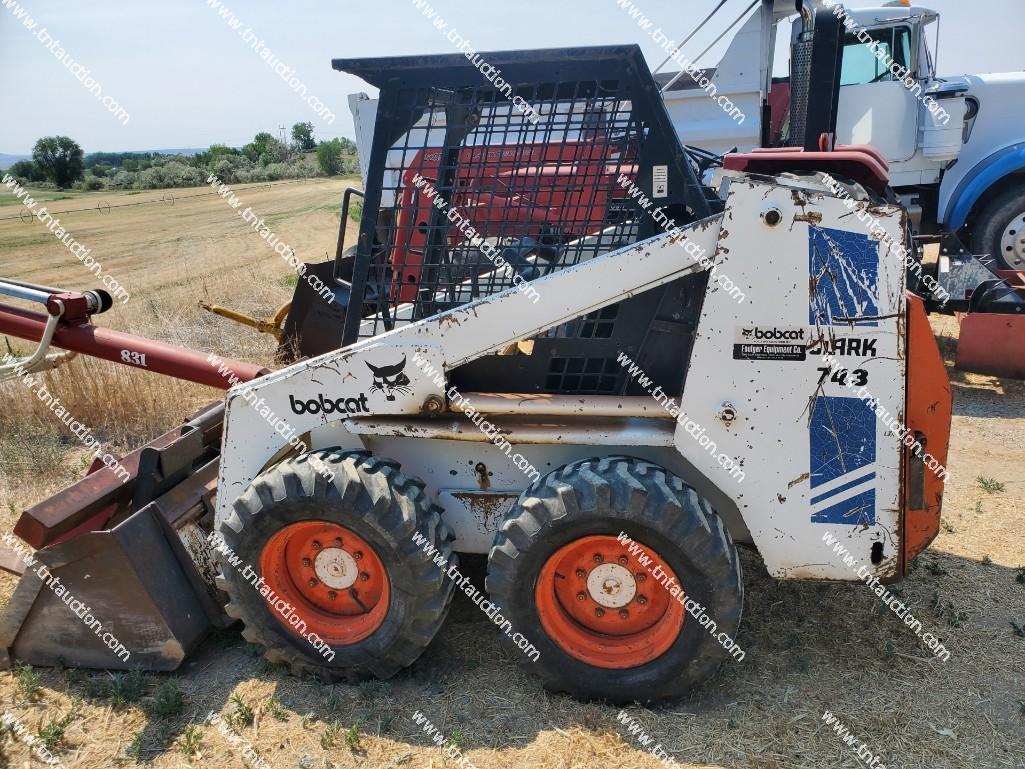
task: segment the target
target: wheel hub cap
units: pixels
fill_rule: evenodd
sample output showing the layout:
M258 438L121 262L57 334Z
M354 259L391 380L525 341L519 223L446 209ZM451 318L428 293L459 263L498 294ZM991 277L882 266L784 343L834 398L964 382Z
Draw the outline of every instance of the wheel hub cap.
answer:
M315 559L315 573L318 579L331 589L346 589L356 582L359 573L356 561L349 553L342 549L333 547L321 550Z
M1013 269L1025 269L1025 212L1015 217L1004 230L1000 242L1000 249L1003 260Z
M635 579L628 569L618 564L602 564L593 569L587 577L587 587L590 598L603 607L612 608L619 608L630 603L637 591L637 584Z

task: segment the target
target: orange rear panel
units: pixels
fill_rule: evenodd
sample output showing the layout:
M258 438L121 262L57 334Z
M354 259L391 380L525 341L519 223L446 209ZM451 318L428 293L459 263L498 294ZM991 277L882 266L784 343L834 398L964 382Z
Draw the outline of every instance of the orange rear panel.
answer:
M911 434L918 436L925 453L919 458L910 448L905 452L904 487L905 514L904 518L903 567L905 574L909 562L926 548L938 534L947 461L952 408L952 393L944 364L930 326L921 298L909 293L907 319L907 371L906 422Z

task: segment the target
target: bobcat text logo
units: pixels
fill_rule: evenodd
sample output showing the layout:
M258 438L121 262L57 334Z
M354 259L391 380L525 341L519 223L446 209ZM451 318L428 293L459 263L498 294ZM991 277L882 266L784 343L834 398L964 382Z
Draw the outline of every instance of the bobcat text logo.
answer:
M746 339L778 341L795 340L803 340L805 331L803 328L787 328L763 327L754 327L741 329L742 336Z
M396 392L407 394L412 391L408 387L410 380L403 372L406 362L406 358L404 354L402 360L397 364L386 366L375 366L367 362L367 366L373 372L374 376L371 392L377 391L384 392L387 401L394 401Z
M329 414L338 413L342 414L349 413L367 413L369 409L366 393L362 393L356 397L340 397L336 399L326 398L324 394L320 394L317 398L304 401L300 399L297 401L294 395L289 395L292 412L298 415L307 414L315 415L320 413Z

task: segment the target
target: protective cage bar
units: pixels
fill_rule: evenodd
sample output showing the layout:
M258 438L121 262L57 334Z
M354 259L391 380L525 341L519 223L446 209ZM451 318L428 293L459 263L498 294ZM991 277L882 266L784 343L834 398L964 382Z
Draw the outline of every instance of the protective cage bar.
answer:
M463 55L334 60L333 68L354 74L381 89L343 340L344 345L509 288L534 279L660 232L669 218L681 225L722 210L717 198L701 186L666 113L656 85L637 45L478 54L472 62ZM546 338L588 340L604 347L598 355L543 360L519 387L558 392L617 392L624 383L611 348L627 346L614 329L619 316L630 319L629 328L641 345L659 304L658 296L622 313L626 302L546 333ZM490 368L480 385L511 384Z

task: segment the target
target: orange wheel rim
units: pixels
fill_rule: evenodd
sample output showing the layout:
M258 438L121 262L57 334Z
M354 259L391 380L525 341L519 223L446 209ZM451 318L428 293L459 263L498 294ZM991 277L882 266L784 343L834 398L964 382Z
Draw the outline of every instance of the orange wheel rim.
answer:
M305 521L287 526L275 533L265 545L260 555L260 569L263 580L270 589L263 597L279 623L294 635L307 640L314 633L331 646L349 645L365 639L380 627L388 611L390 591L388 576L378 554L364 539L348 528L327 521Z
M669 649L681 632L685 617L683 592L674 573L655 551L639 542L650 562L645 567L613 536L600 535L580 538L562 547L549 557L541 569L535 590L535 600L542 628L561 649L580 661L600 668L621 669L636 667L656 659ZM674 596L671 589L679 587Z

